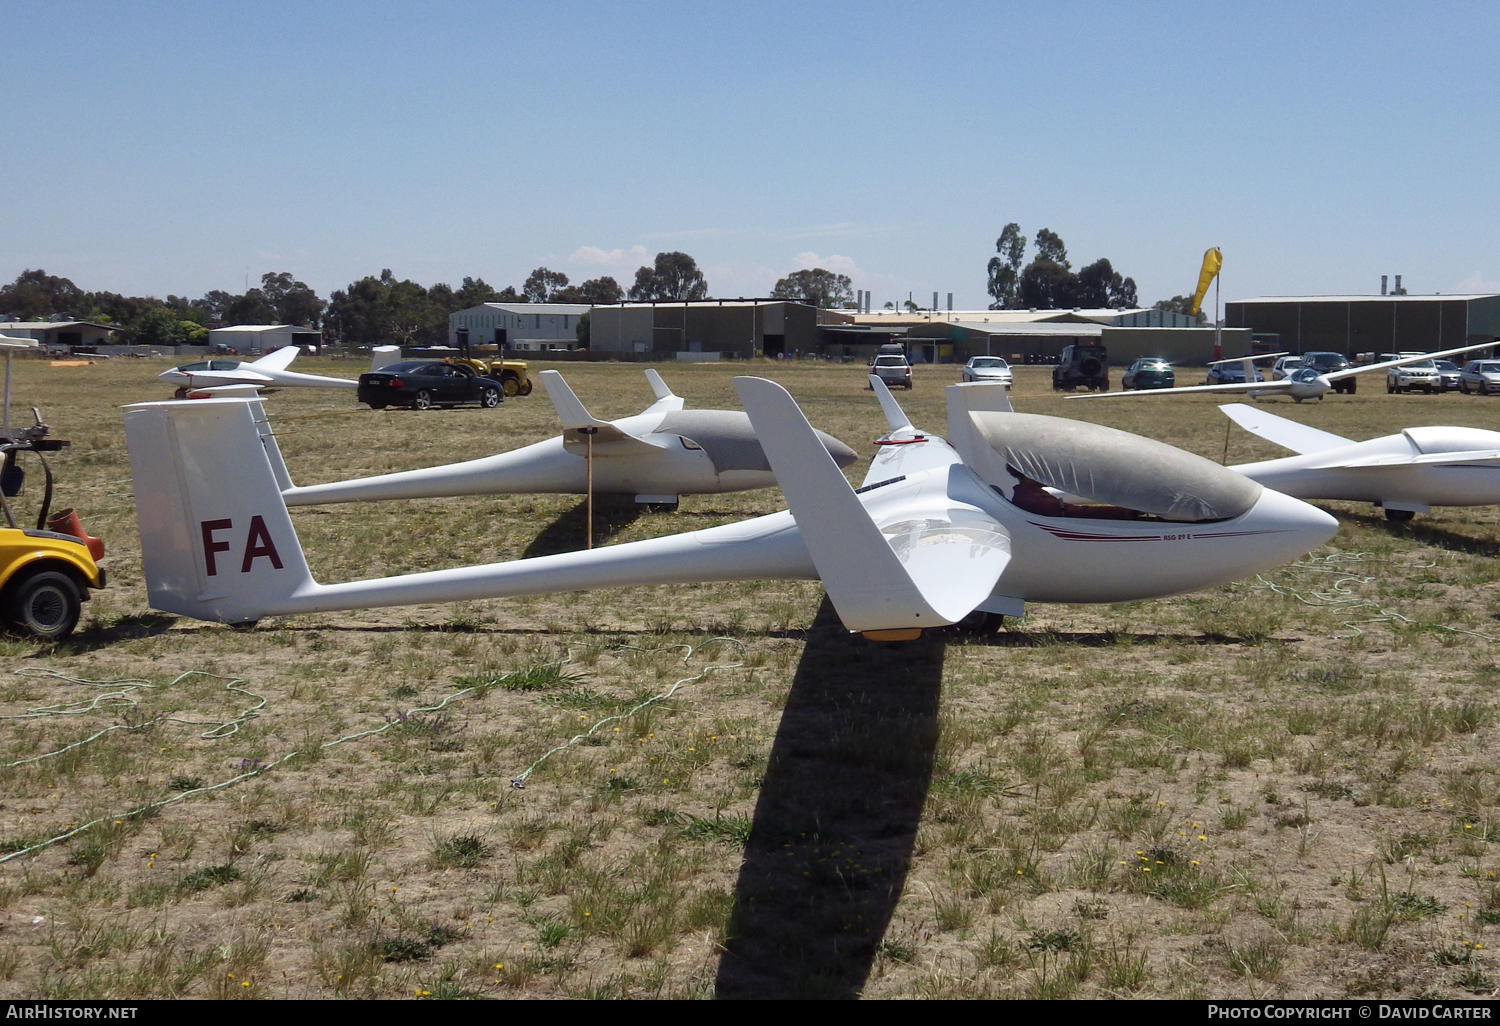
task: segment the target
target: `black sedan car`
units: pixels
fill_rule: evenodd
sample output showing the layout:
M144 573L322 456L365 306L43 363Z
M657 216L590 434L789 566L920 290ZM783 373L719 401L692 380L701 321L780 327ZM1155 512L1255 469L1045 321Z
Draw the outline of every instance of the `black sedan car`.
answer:
M405 406L418 410L425 410L435 406L446 408L465 403L475 403L485 408L492 408L503 402L502 385L490 378L480 376L467 367L439 361L402 361L359 376L357 398L376 410L392 406Z
M1159 358L1141 358L1131 364L1122 377L1122 389L1172 388L1175 383L1175 374L1168 362Z

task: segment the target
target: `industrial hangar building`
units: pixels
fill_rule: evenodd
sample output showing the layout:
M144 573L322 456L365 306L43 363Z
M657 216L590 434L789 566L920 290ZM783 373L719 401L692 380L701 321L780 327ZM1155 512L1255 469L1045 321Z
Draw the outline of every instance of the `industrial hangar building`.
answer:
M890 333L898 332L915 362L964 362L976 355L997 355L1019 364L1054 364L1066 346L1078 344L1105 345L1112 364L1127 364L1141 357L1160 357L1179 364L1205 364L1213 358L1216 333L1188 315L1160 310L1075 309L1063 310L880 311L849 315L825 310L824 316L847 323L824 325L825 351L836 357L869 358L877 344L888 340ZM1249 353L1250 331L1223 331L1222 356L1233 357ZM868 341L859 338L861 331L868 333Z
M1226 303L1226 325L1248 329L1261 341L1295 353L1330 351L1350 356L1369 353L1430 352L1500 339L1500 294L1419 295L1393 294L1289 297L1267 297Z
M670 301L594 306L590 314L590 350L595 353L649 353L676 359L713 358L715 353L741 359L763 356L770 358L814 353L818 347L818 309L808 304L772 299L743 299L686 302Z
M458 346L458 328L468 328L470 343L478 345L493 344L500 348L526 352L576 349L579 320L591 311L587 304L520 304L486 303L455 312L449 316L448 345Z

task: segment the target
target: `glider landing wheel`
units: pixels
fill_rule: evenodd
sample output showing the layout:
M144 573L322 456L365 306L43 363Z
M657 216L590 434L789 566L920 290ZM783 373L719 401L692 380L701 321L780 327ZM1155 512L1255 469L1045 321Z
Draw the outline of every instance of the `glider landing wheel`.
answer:
M187 399L189 392L187 388L183 387L179 387L174 392L174 399L182 400Z
M1387 508L1384 511L1385 518L1389 521L1398 523L1412 520L1415 515L1413 511Z
M1002 625L1004 619L1003 615L979 610L974 610L955 624L951 625L948 630L956 634L977 637L984 637L996 633Z

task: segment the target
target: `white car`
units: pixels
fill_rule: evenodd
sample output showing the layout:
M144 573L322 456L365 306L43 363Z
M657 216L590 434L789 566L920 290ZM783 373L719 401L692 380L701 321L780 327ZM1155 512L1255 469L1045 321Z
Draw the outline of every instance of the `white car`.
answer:
M1280 380L1285 378L1302 366L1302 359L1298 356L1285 356L1278 359L1274 364L1271 375L1271 380Z
M962 370L962 380L966 382L976 382L983 381L1002 382L1008 391L1013 388L1013 372L1004 358L991 356L975 356L968 361Z
M1387 372L1387 394L1419 389L1429 394L1442 392L1441 375L1434 361L1430 359L1390 368Z
M909 390L912 388L912 370L907 358L901 355L878 355L870 367L870 373L876 375L889 387L901 386Z

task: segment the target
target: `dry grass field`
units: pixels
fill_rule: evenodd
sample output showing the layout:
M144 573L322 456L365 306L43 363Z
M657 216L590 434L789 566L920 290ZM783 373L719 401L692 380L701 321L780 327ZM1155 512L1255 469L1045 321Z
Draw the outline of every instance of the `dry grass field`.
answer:
M248 632L153 613L145 602L120 404L165 396L160 362L115 360L77 369L18 362L16 394L74 444L56 460L59 499L107 541L109 581L66 644L0 638L0 992L5 997L1072 997L1459 996L1491 993L1500 979L1500 765L1494 653L1500 636L1500 518L1494 508L1441 512L1391 527L1371 508L1334 504L1343 526L1333 544L1296 566L1184 598L1102 607L1038 606L991 638L934 637L882 646L847 637L814 583L653 588L265 620ZM292 513L316 576L332 582L580 548L582 503L570 497L522 496L303 508ZM491 411L368 412L347 393L286 390L268 400L294 481L311 483L489 455L555 434L555 417L541 390ZM1017 408L1112 423L1218 459L1239 462L1281 453L1225 422L1209 397L1064 403L1049 392L1044 367L1018 373ZM1359 439L1418 424L1497 425L1500 405L1481 398L1394 396L1363 382L1359 394L1275 411ZM868 454L884 423L858 366L755 364L797 396L812 421ZM705 527L781 508L770 491L685 499L677 514L601 502L599 529L612 542ZM572 364L562 368L592 413L611 418L640 411L652 399L638 365ZM659 368L693 408L735 407L731 365ZM904 402L916 424L943 431L942 390L958 369L921 367ZM297 369L355 376L356 363L307 359ZM18 507L35 513L35 481Z

